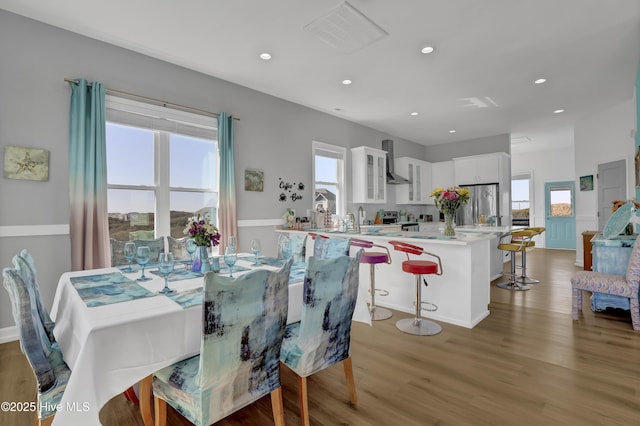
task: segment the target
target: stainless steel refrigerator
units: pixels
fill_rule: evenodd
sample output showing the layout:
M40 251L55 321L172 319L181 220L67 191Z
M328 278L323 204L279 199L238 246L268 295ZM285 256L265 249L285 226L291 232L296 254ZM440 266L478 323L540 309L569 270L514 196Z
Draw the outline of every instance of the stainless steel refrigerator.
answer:
M470 198L467 203L462 205L458 210L456 220L456 225L476 225L481 223L480 218L483 214L488 224L494 219L497 226L502 226L499 198L499 184L495 184L461 185L461 187L470 190Z

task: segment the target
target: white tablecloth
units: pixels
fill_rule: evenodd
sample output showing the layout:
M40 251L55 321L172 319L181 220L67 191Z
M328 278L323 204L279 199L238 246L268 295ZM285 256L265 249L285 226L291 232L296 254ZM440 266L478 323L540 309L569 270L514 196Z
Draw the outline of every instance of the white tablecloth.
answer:
M155 296L95 307L87 307L70 281L71 277L112 272L118 272L115 268L97 270L69 272L62 275L58 284L51 314L56 324L54 333L66 362L72 371L58 411L52 425L73 426L99 425L99 410L112 398L155 371L198 353L200 348L202 310L200 305L184 309L165 296ZM295 322L301 319L302 282L290 284L288 322ZM365 296L359 295L354 320L370 323ZM170 282L170 287L180 291L203 286L202 277L195 279ZM139 284L154 292L158 291L165 285L162 277L146 272L153 279ZM251 263L249 258L239 258L237 265L248 267ZM140 272L126 275L133 280L139 277Z

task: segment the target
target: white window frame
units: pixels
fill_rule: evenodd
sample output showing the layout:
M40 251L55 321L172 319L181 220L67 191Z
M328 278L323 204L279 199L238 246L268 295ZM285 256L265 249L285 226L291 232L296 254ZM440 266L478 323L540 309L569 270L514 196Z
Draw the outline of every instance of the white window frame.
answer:
M318 141L312 141L312 159L313 193L311 209L315 211L315 192L317 184L325 184L336 185L337 190L336 199L336 214L343 217L346 213L346 167L347 151L345 147L333 145ZM337 182L325 182L316 180L315 160L316 156L320 156L324 157L333 158L338 160L337 169Z
M171 133L213 140L218 148L217 131L217 121L215 117L202 115L158 105L151 104L111 95L106 95L105 101L106 111L106 121L110 123L147 129L154 132L154 186L136 185L120 185L108 184L107 189L151 190L155 194L155 212L154 231L156 236L170 235L170 195L172 191L211 193L219 193L219 176L216 180L218 187L210 189L170 187L170 148L169 141ZM216 170L220 170L219 147L217 154L217 166Z
M529 182L529 226L534 226L535 211L534 194L533 175L533 171L528 171L512 174L511 181L518 180L523 180L527 179ZM511 200L512 207L513 209L513 200Z

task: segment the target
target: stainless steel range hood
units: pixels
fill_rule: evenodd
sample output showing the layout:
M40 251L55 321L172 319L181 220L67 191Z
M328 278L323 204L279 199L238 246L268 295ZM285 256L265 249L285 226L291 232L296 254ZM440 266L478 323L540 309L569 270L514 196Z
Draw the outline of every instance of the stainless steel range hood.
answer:
M393 140L382 140L382 149L387 152L387 175L386 182L389 184L406 184L410 183L408 179L402 177L396 174L394 170L394 157Z

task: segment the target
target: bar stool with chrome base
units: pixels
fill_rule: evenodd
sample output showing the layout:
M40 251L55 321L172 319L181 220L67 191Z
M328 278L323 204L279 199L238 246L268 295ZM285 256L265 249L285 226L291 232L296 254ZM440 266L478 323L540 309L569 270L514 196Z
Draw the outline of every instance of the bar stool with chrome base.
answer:
M433 311L437 310L437 306L429 302L422 302L421 293L421 280L427 286L427 281L423 279L423 275L430 274L442 275L443 270L440 257L425 250L421 247L398 241L389 241L395 250L405 252L408 260L402 262L402 270L415 275L416 279L416 314L415 318L411 318L399 320L396 324L397 328L406 333L417 335L434 335L439 333L442 329L440 325L430 320L423 319L421 315L422 304L430 305L431 309L425 308L426 310ZM437 258L437 263L425 260L413 260L409 258L409 254L420 255L424 254Z
M498 248L501 250L510 252L510 272L508 281L496 284L499 288L517 291L525 291L530 289L530 287L521 283L516 275L516 268L520 268L522 271L522 276L526 276L526 270L521 266L516 266L516 253L521 253L521 259L528 247L531 247L533 242L531 240L536 233L534 231L523 230L519 231L515 231L502 235L499 241ZM510 242L501 242L508 237L510 238Z
M517 281L522 284L539 284L540 280L529 277L526 274L526 249L521 254L522 258L521 262L522 266L521 272L521 276L517 277ZM540 235L547 229L544 227L529 227L524 230L529 231L535 232L535 236ZM535 246L535 242L532 240L528 243L527 248L532 248Z
M391 264L391 257L388 248L384 246L376 244L370 241L352 238L350 245L363 248L370 248L374 247L383 249L387 252L369 251L362 251L360 258L360 263L366 264L370 264L370 289L369 291L371 296L370 307L371 320L384 320L392 317L392 313L390 310L376 306L375 301L375 293L379 291L381 296L386 296L389 294L387 290L376 289L375 282L375 265L384 263Z

